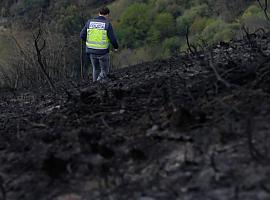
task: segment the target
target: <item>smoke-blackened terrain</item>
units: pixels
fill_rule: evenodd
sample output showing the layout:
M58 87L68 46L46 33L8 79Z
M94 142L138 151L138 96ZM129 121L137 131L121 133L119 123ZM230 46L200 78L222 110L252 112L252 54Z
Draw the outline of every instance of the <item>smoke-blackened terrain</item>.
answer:
M245 39L228 43L222 43L208 50L195 52L163 61L152 62L114 71L109 82L104 84L80 83L57 83L58 93L53 95L45 89L36 88L34 92L11 91L7 89L0 89L0 200L93 200L103 199L126 200L161 200L165 199L198 200L268 200L270 196L270 123L270 48L269 44L270 36L266 34L248 35Z

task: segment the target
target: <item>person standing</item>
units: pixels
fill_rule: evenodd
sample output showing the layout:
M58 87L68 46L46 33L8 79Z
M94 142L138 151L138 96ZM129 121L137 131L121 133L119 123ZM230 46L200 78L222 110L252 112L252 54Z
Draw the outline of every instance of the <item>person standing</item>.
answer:
M110 71L110 65L109 48L111 43L115 51L119 50L118 49L118 43L116 38L114 32L113 28L108 18L110 11L108 7L102 7L99 11L99 16L93 19L89 19L82 30L80 34L81 39L86 42L86 52L90 57L91 62L93 70L93 82L99 81L104 82L107 78Z

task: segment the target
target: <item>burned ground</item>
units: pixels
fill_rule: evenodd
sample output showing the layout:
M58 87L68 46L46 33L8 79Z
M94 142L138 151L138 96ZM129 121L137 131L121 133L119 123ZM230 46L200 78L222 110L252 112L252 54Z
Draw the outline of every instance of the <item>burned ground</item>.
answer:
M103 84L82 83L78 84L67 82L58 84L59 91L55 95L43 89L37 89L33 92L11 91L2 89L0 95L0 200L91 200L106 199L125 200L129 199L148 200L174 199L185 200L243 200L268 200L270 196L270 131L270 77L270 36L266 34L249 36L244 40L221 44L211 49L162 61L152 62L114 71L110 82Z

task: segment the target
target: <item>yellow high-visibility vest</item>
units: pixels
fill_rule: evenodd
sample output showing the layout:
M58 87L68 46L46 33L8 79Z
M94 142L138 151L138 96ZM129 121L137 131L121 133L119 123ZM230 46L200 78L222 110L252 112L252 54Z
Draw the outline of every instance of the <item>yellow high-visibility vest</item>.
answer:
M88 48L97 49L108 49L110 41L107 35L106 24L106 22L92 21L90 21L89 26L87 30L87 36L86 45Z

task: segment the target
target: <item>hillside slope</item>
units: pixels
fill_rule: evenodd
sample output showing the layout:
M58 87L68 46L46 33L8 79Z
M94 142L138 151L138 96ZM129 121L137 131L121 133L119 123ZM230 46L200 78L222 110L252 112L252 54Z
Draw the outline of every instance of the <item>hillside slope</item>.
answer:
M270 183L269 179L270 167L269 147L270 93L269 67L270 59L269 35L250 35L244 40L220 44L212 49L163 61L147 63L115 71L109 83L103 85L97 84L81 84L75 87L70 84L64 91L63 87L69 83L59 83L59 93L54 95L44 91L33 92L1 91L0 96L0 164L0 199L17 200L69 200L126 199L143 200L176 199L195 200L225 199L268 200L270 196Z

